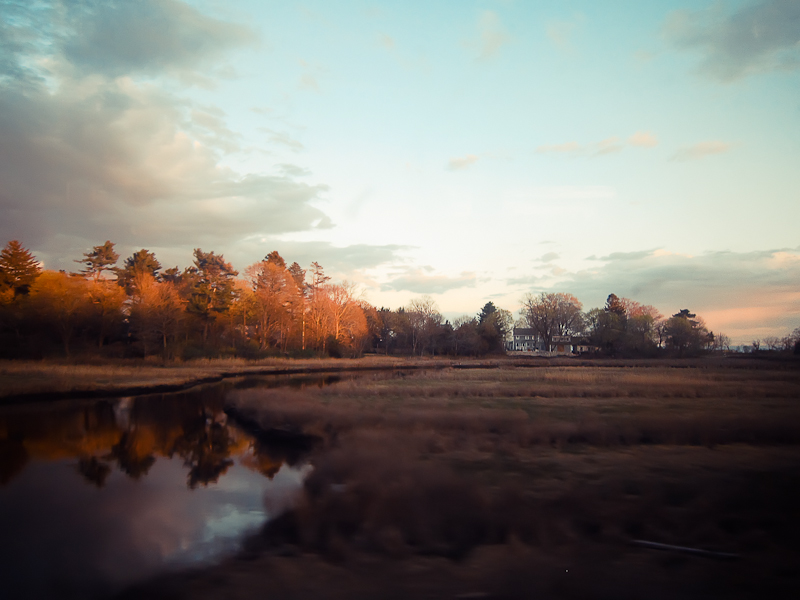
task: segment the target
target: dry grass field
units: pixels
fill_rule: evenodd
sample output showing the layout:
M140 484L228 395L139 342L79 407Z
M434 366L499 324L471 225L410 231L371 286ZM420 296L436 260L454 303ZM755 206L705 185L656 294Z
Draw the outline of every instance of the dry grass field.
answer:
M234 415L269 430L315 437L318 441L310 460L314 468L294 509L271 522L248 542L244 554L213 569L164 577L128 591L124 597L201 598L710 598L795 598L800 590L800 372L793 363L769 364L736 362L727 367L719 363L558 366L533 368L447 369L388 374L374 373L323 388L237 390L231 397ZM657 551L641 542L682 547Z
M88 363L65 361L0 361L0 401L25 401L31 399L75 397L90 397L178 390L194 385L242 375L281 372L305 372L309 370L339 370L350 367L365 368L391 368L395 364L406 364L403 359L377 357L355 361L344 361L332 359L264 359L253 361L238 358L222 359L198 359L184 362L152 360L108 360L98 359Z

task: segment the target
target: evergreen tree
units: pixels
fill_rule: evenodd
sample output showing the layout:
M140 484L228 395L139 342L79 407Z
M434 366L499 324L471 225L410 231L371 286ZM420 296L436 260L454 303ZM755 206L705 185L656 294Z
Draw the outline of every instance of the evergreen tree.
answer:
M282 269L286 269L286 263L284 259L280 255L277 251L271 251L264 259L265 262L276 265Z
M491 315L498 310L492 301L486 303L480 311L478 315L479 320L479 324L483 324L489 319Z
M297 287L301 294L305 295L306 291L305 276L306 270L302 269L297 262L293 262L287 269L291 275Z
M614 314L620 317L626 317L626 309L623 303L618 296L612 293L608 296L605 308L604 309L606 312Z
M199 316L203 322L203 340L208 338L208 328L211 321L215 320L216 316L229 310L235 298L235 290L234 279L238 272L234 270L231 264L226 262L222 255L217 255L213 252L204 252L198 248L194 250L194 268L190 270L193 281L192 291L189 306L189 311Z
M0 292L12 293L14 298L22 294L27 294L31 285L41 273L41 267L39 262L28 250L24 248L18 240L11 240L0 253Z
M102 245L94 246L91 252L85 253L83 260L76 260L75 262L86 265L82 272L85 276L90 277L97 281L104 270L113 271L116 264L119 258L119 254L114 251L114 243L108 240Z
M156 279L160 279L158 271L162 268L160 262L156 259L155 254L145 249L142 249L125 260L123 268L119 268L115 269L118 279L118 284L125 288L130 295L137 276L149 275Z

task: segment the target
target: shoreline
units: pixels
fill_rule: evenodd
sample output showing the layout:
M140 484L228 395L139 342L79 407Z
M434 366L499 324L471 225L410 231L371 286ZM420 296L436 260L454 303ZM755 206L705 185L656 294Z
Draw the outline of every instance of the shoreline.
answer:
M62 363L55 361L0 361L0 406L27 403L77 399L92 399L183 391L201 385L217 383L231 378L251 376L272 376L393 370L445 369L548 368L558 367L631 368L644 367L683 368L727 367L732 368L800 368L800 361L792 357L776 357L769 359L758 357L644 358L629 359L574 357L541 357L497 356L480 359L456 359L437 357L399 357L371 356L354 359L267 359L259 361L247 361L243 359L204 359L189 362L159 363L123 361L100 364Z

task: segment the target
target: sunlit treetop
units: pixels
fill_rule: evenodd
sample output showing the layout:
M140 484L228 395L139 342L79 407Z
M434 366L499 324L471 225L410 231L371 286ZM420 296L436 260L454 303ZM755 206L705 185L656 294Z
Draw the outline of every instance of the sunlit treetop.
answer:
M28 250L24 248L18 240L11 240L0 252L0 292L13 292L14 297L23 294L27 294L29 288L41 272L41 266L38 260Z

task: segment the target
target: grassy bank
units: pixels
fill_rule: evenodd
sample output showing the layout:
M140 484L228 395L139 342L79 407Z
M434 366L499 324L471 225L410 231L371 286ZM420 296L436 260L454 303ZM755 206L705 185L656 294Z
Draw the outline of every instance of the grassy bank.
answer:
M366 376L322 388L236 390L230 398L235 412L267 429L307 434L321 440L311 458L314 468L294 509L270 523L248 542L245 555L212 569L164 577L129 591L126 597L336 598L415 597L508 598L743 598L788 597L800 590L800 373L780 365L736 363L735 368L713 363L630 363L595 363L591 366L539 364L537 369L506 364L496 369L452 369ZM636 541L705 550L719 555L653 550Z
M210 382L241 375L315 371L320 370L336 371L348 368L391 368L396 363L405 363L402 359L371 358L352 361L329 359L268 359L253 361L242 359L201 359L183 362L168 362L137 360L124 360L87 363L49 361L0 361L0 402L67 397L89 397L177 390L201 383Z
M188 361L132 360L55 361L0 361L0 402L123 395L133 395L141 393L175 391L195 385L243 375L299 373L309 372L409 368L495 368L516 366L520 368L587 367L686 369L710 369L761 370L766 364L771 369L797 370L798 360L766 362L762 360L721 358L646 360L613 360L570 358L527 358L497 357L468 360L463 359L371 356L358 359L289 359L277 358L257 360L235 359L200 359ZM652 385L656 382L639 378L640 385Z

